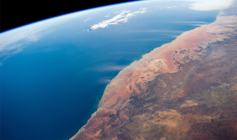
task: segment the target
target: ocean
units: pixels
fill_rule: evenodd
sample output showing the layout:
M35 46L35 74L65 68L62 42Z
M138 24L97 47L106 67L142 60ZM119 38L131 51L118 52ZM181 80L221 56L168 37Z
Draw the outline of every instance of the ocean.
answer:
M66 140L73 136L87 121L90 117L92 113L96 111L97 106L105 88L109 81L116 76L118 72L134 61L140 59L144 54L149 52L153 49L173 40L183 32L193 29L202 25L214 22L219 11L195 11L185 8L178 10L176 9L172 10L166 9L162 11L154 9L145 13L133 17L127 22L116 25L112 25L108 27L87 32L91 25L99 22L106 12L106 10L101 13L89 15L82 17L73 19L69 21L51 28L49 33L36 42L31 42L20 52L9 57L5 60L0 68L1 74L1 140ZM83 21L87 16L92 18L86 22Z

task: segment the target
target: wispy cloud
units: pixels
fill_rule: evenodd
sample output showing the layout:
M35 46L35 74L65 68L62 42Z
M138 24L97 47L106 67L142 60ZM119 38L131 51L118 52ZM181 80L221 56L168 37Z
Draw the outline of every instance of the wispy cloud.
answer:
M83 21L85 22L91 19L92 18L88 18Z
M178 21L180 22L175 22L177 23L185 25L198 26L200 26L208 24L208 22L196 21Z
M201 23L206 24L208 22L198 21L180 21L175 23L186 23L184 24L189 23Z
M116 25L120 23L124 23L128 21L128 19L135 15L140 13L144 13L146 12L146 8L141 8L140 10L133 12L126 10L122 11L122 12L110 19L106 20L105 20L97 24L94 24L93 27L92 25L90 29L93 30L101 28L109 27L107 26L112 25Z
M103 65L93 68L94 71L102 72L107 71L119 71L125 68L126 67L128 66L126 65L113 65L105 64L107 65Z
M154 33L183 33L183 31L179 30L181 31L177 30L139 30L134 32L141 32Z
M162 10L169 9L177 9L186 8L190 6L190 4L186 3L182 4L175 5L167 6L156 6L156 9Z
M26 26L9 31L4 33L0 34L0 57L8 55L15 54L19 52L26 46L31 42L35 42L45 35L51 31L43 32L48 27L51 25L45 24L40 25L36 23L37 24L34 24ZM55 25L56 24L52 24L51 26ZM46 26L43 26L44 25Z
M111 15L109 14L104 17L109 17Z
M164 10L167 9L165 10L170 9L179 9L186 8L190 7L190 3L182 3L170 5L170 2L169 5L160 5L155 7L155 9L162 10Z
M102 84L106 84L110 82L112 78L110 77L103 77L99 79L98 82L98 83Z
M82 12L76 12L78 13L74 13L57 17L38 22L13 29L2 33L0 33L0 58L4 60L5 59L11 55L18 53L22 51L24 47L28 46L29 43L38 41L39 40L43 37L48 34L52 31L50 27L60 24L83 14Z

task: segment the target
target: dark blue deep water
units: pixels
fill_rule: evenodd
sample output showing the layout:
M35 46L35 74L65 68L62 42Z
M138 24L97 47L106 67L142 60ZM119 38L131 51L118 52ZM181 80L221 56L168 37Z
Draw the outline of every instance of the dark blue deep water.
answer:
M123 67L128 65L132 62L141 58L143 54L150 52L153 49L173 40L184 31L194 29L198 25L187 24L182 21L199 21L209 23L213 22L219 11L200 12L184 9L173 11L174 10L146 12L133 17L126 23L122 23L118 25L92 31L85 32L90 26L101 21L100 17L104 16L106 12L90 15L93 18L87 22L83 22L87 17L73 19L60 25L52 27L52 32L43 37L39 41L29 43L22 51L6 59L0 68L1 73L1 140L65 140L71 137L84 125L91 115L96 109L98 103L109 80L116 76Z

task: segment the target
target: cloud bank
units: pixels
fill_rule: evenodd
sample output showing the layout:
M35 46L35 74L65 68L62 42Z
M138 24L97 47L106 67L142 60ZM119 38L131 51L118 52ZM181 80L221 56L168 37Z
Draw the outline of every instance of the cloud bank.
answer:
M141 8L140 10L133 12L125 10L120 13L112 18L107 20L105 20L97 24L95 24L89 28L92 30L95 30L96 29L108 27L110 25L116 25L120 23L124 23L128 21L128 19L135 15L140 13L144 13L146 12L146 8Z
M168 9L177 9L187 7L190 9L194 10L203 11L220 10L222 10L228 8L231 4L233 0L167 0L165 1L168 2L176 1L181 2L187 2L181 4L181 3L177 5L169 6L156 6L156 8L161 10ZM162 2L166 0L151 0L149 1L158 1Z
M221 10L229 7L232 2L232 0L190 0L193 2L189 8L193 10L205 11L216 10Z

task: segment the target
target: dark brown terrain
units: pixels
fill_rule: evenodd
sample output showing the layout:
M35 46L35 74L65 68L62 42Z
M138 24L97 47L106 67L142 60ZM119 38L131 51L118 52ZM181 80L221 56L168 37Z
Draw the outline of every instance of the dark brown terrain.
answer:
M97 110L92 116L85 126L80 129L76 135L71 138L71 140L237 140L237 3L236 1L227 9L222 11L218 16L216 21L210 25L206 25L184 33L175 40L158 48L143 56L141 60L134 62L117 75L106 88Z

